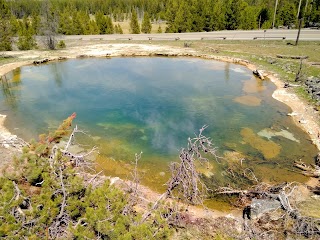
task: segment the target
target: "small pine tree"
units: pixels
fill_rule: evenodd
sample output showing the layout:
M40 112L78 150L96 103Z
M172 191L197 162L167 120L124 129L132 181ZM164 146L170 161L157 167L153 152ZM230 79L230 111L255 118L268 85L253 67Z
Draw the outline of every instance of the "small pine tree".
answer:
M100 34L100 31L98 26L95 20L90 20L89 23L89 34L94 34L92 35L99 34Z
M123 34L123 31L119 23L118 24L118 28L119 34Z
M150 33L152 28L151 22L150 19L149 14L146 12L144 15L144 17L142 22L141 31L144 33Z
M114 33L117 34L119 33L118 27L117 23L115 26L114 24Z
M66 45L64 41L62 40L61 39L58 43L58 48L62 48L60 49L66 48Z
M12 35L13 35L12 31L11 20L10 22L11 15L9 7L7 5L6 1L2 0L0 0L0 51L8 51L12 50L12 44L11 46L12 40Z
M139 27L138 19L136 11L134 11L133 10L131 19L130 23L131 33L134 34L139 34L140 32L140 25Z
M162 29L160 25L159 26L157 32L160 33L162 33Z
M39 33L40 29L40 23L41 21L40 16L35 13L32 13L31 20L31 25L33 30L33 34L37 35Z
M106 30L106 34L112 34L114 33L114 29L113 25L112 20L109 16L106 16L106 22L107 26Z
M33 35L34 31L34 30L26 17L24 17L23 22L21 25L21 27L18 32L19 37L18 40L17 45L20 51L21 50L28 50L33 49L36 45L36 43Z

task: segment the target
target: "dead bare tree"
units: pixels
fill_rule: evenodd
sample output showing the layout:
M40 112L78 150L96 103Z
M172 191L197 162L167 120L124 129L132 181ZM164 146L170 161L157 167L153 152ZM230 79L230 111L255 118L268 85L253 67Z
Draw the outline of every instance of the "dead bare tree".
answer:
M66 164L70 164L74 167L76 167L80 169L86 169L93 170L93 162L88 160L87 158L88 156L98 152L98 148L95 146L89 151L85 153L81 154L75 154L70 151L69 150L70 146L74 143L76 134L86 134L85 132L79 129L78 130L77 124L70 135L65 147L63 149L58 146L57 145L53 146L51 154L49 157L50 161L50 165L53 169L53 166L58 163L59 167L61 163L62 162L56 162L58 161L57 157L60 153L69 160L64 163Z
M176 163L172 163L170 166L171 176L170 180L167 183L167 189L158 199L153 205L150 211L145 213L142 218L142 223L149 217L153 210L157 209L161 201L170 197L171 198L184 201L188 204L202 204L205 196L208 190L207 188L201 180L200 175L197 171L196 166L196 161L203 165L209 163L207 156L213 157L218 161L217 149L212 142L211 139L203 135L203 131L208 127L205 125L200 129L198 134L193 138L188 138L187 148L182 148L179 155L180 162Z
M53 8L51 3L47 0L44 0L42 4L42 12L41 17L42 15L41 23L41 27L42 33L44 36L43 41L45 45L48 49L52 50L56 49L56 46L57 42L56 37L58 33L58 22L59 24L58 17L58 12Z
M139 197L139 189L138 189L140 182L140 176L138 170L138 163L141 158L142 154L142 152L138 153L140 154L135 153L134 166L133 170L131 173L131 179L130 179L126 190L129 194L129 199L128 203L124 209L123 208L123 213L124 215L128 215L133 212L134 212L133 207L138 203Z
M54 193L53 197L57 197L57 195L61 195L62 199L61 203L59 207L60 209L59 213L54 220L48 229L50 238L54 239L57 238L63 238L67 232L69 225L72 221L68 213L67 208L67 200L69 196L68 188L67 187L68 175L65 171L69 165L79 170L92 169L93 162L87 159L87 155L88 156L96 152L98 148L94 147L89 151L83 154L74 154L69 151L70 146L75 142L75 134L80 133L85 134L85 132L81 130L76 126L71 133L67 142L64 148L57 146L58 145L53 146L52 151L49 157L49 161L51 169L52 169L51 173L59 184L61 186Z
M300 63L299 68L296 74L295 81L296 82L300 82L304 80L305 80L306 76L305 75L304 62L303 60L305 59L300 59Z
M217 149L212 142L210 138L204 136L203 132L208 126L204 126L199 130L199 134L192 138L188 138L188 145L186 149L184 148L181 149L179 157L180 161L179 163L172 163L170 166L170 170L172 175L170 179L167 184L167 189L166 193L167 197L179 198L185 201L190 204L202 204L203 198L206 194L207 188L202 182L198 173L195 165L197 161L202 165L210 163L208 159L205 155L212 155L217 161L218 157L216 153Z
M59 166L58 173L56 173L59 180L59 181L61 188L57 190L54 194L61 194L62 196L62 202L61 202L59 215L56 216L56 217L49 228L49 233L51 238L56 239L57 237L61 237L60 238L66 234L68 226L71 221L71 219L69 215L66 210L67 205L66 203L68 195L68 193L65 186L63 173L62 166Z

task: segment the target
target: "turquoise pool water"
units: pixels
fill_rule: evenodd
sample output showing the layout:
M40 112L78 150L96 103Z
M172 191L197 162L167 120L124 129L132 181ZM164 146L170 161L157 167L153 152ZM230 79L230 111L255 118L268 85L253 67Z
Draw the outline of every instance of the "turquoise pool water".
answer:
M268 181L306 180L305 178L293 172L292 162L300 159L311 163L318 150L310 143L309 137L286 115L292 111L285 105L273 99L271 95L276 87L268 80L262 81L254 77L250 71L242 66L208 60L189 58L141 58L83 59L77 59L36 66L24 66L6 75L7 81L2 81L0 97L0 113L8 115L6 125L11 131L28 139L57 127L61 121L74 112L77 113L76 124L91 135L89 145L99 146L100 154L96 160L98 169L104 169L106 173L123 177L129 176L134 153L142 151L143 155L139 163L143 176L143 182L153 188L159 189L169 176L167 163L178 159L179 150L186 145L187 138L194 135L203 125L209 125L204 134L212 138L218 149L219 156L230 158L237 151L245 159L244 163L255 170L258 176ZM209 176L219 176L219 165L212 161L212 168L203 171Z

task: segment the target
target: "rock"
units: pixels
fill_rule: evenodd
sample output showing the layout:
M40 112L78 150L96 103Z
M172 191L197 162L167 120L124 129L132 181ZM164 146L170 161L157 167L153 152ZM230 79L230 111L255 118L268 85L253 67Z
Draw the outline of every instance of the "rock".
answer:
M110 179L110 185L112 185L119 181L121 179L118 177L113 177L111 178Z
M295 112L291 112L293 113L289 113L286 115L291 116L297 116L299 114Z
M319 102L320 100L320 78L313 77L309 77L305 82L307 92L316 100Z
M277 62L276 61L275 59L267 59L267 61L269 64L273 64Z
M253 199L251 205L250 204L251 210L251 218L258 218L263 214L281 208L281 205L279 201L278 200L268 199Z

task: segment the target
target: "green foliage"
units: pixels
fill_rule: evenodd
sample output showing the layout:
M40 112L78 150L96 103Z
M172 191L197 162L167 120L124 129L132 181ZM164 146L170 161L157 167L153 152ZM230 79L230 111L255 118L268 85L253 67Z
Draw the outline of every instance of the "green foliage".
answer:
M144 17L142 22L141 31L141 32L145 33L149 33L151 32L152 24L151 26L151 21L148 13L146 12L145 11Z
M11 15L10 10L5 0L0 0L0 51L8 51L12 50L12 39L13 33L11 23Z
M135 12L139 17L148 12L149 18L154 19L167 21L168 25L167 32L212 31L228 29L254 29L259 27L270 28L272 25L275 0L168 0L134 0L130 1L126 0L111 1L91 0L61 0L57 1L47 0L40 1L36 0L31 0L9 1L1 0L5 10L9 15L13 14L17 19L21 19L25 16L32 18L32 24L34 28L35 34L41 33L39 25L40 17L45 20L50 14L46 15L44 10L43 3L47 3L53 7L51 12L59 13L59 19L55 18L51 23L58 21L59 33L66 34L108 34L119 31L113 30L110 21L112 22L111 17L116 21L123 21L130 18L131 12ZM296 17L299 1L279 0L275 26L291 26L296 23ZM304 18L307 26L320 22L320 0L307 1L302 2L301 14ZM149 27L142 26L142 32L148 32ZM95 21L89 17L95 15ZM138 32L135 24L133 28ZM13 34L17 33L13 29Z
M36 42L33 35L35 31L31 24L25 16L23 19L23 21L18 32L19 37L18 40L17 45L20 51L21 50L29 50L34 48L35 46L36 48Z
M119 23L115 25L114 28L114 32L117 34L123 34L123 31Z
M62 40L61 39L58 43L57 47L58 45L58 49L59 48L63 49L66 48L66 45L64 41Z
M114 31L112 21L110 17L109 16L105 16L102 12L99 12L95 15L96 23L97 24L100 34L110 34L114 33Z
M139 34L140 32L140 27L138 21L138 19L136 11L132 11L132 14L130 24L131 33L134 34Z
M296 15L297 11L294 4L292 2L284 1L279 7L278 19L277 20L278 25L289 26L291 26L296 23Z
M158 33L162 33L162 29L160 25L159 26L157 32Z
M141 224L141 215L130 208L129 199L122 190L110 185L109 180L95 187L84 181L82 175L77 172L70 163L71 158L66 156L57 148L53 153L53 145L69 133L68 129L76 115L72 115L64 121L55 132L40 136L38 141L31 141L28 147L24 148L21 158L17 159L14 165L15 169L12 174L0 179L0 238L13 239L95 239L99 237L103 239L167 239L171 233L168 223L162 217L160 212Z

